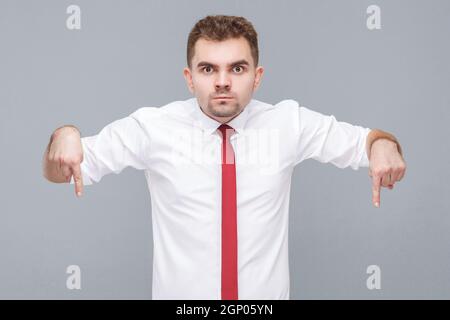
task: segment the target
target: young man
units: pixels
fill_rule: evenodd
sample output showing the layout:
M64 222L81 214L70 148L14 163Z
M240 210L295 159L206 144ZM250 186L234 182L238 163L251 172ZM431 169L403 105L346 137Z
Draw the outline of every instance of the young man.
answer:
M334 116L327 116L300 106L294 100L284 100L274 106L251 98L260 83L264 69L258 65L258 49L257 34L251 23L242 17L228 16L209 16L196 23L189 36L187 47L187 66L183 72L189 89L195 97L184 101L175 101L159 108L148 107L139 109L127 117L112 122L94 136L80 138L80 133L75 126L64 126L54 131L44 156L44 175L50 182L74 182L76 193L80 196L84 185L92 184L111 172L117 173L129 166L145 171L152 202L154 239L153 299L289 299L288 239L288 215L290 184L293 168L302 161L310 158L342 168L370 167L369 174L372 178L374 206L379 206L381 186L392 189L395 182L401 180L406 169L400 146L393 135L380 130L374 130L337 121Z

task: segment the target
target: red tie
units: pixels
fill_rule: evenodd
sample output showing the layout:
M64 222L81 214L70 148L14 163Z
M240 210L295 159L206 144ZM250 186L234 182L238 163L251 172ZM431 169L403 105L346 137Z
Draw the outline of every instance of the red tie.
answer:
M223 123L219 128L222 134L222 256L221 291L222 300L238 300L237 253L237 213L236 190L236 180L235 157L233 148L230 142L230 136L234 133L234 129Z

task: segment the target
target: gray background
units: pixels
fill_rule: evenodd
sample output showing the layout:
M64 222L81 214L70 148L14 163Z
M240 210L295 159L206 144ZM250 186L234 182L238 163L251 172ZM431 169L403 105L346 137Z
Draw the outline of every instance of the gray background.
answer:
M311 109L336 116L339 120L392 132L402 143L408 168L404 179L392 190L382 189L380 210L371 204L371 183L366 167L356 171L308 160L296 168L292 186L289 239L291 279L291 299L381 299L450 299L449 177L450 63L450 1L168 1L0 1L0 171L0 299L61 299L151 299L152 239L150 199L143 172L127 168L121 174L105 176L99 184L87 187L81 200L75 197L73 186L49 183L42 177L41 162L43 152L54 129L64 124L76 124L84 136L95 134L107 124L145 106L161 106L169 102L190 97L182 76L187 35L196 21L208 14L226 14L243 15L253 22L259 34L261 63L267 69L256 98L273 104L285 99L295 99ZM71 3L81 6L81 30L71 31L66 28L66 9ZM366 8L372 4L380 5L382 29L371 31L366 28ZM82 269L82 290L68 290L66 268L74 263ZM381 290L368 290L366 268L373 263L381 267Z

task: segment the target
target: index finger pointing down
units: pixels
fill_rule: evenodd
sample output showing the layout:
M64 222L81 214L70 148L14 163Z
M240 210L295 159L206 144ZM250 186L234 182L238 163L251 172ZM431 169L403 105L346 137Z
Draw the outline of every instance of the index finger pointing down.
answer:
M75 188L76 195L79 197L82 195L83 189L83 183L80 165L77 165L72 167L72 171L74 180Z
M380 203L380 189L382 176L373 175L372 180L372 198L373 204L377 207L379 207Z

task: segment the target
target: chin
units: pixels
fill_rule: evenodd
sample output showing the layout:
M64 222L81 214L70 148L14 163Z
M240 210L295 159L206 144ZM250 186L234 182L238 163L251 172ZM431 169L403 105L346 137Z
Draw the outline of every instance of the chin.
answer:
M228 106L222 105L211 105L209 109L209 112L213 115L217 117L225 118L234 116L239 113L239 107L234 105L226 105Z

